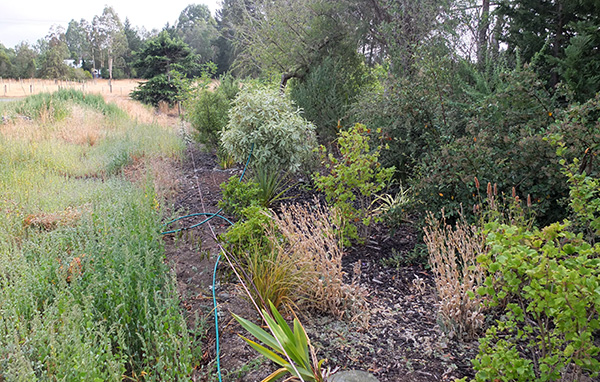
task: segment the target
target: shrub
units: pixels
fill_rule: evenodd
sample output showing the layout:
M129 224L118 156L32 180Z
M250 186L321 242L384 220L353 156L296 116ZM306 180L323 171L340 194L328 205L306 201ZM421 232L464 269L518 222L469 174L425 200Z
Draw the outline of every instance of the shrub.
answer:
M351 110L351 119L366 125L374 131L381 129L378 139L382 139L381 163L385 167L396 167L395 177L405 183L414 175L414 168L426 154L436 151L440 146L464 135L468 117L477 111L467 106L473 104L473 97L466 92L464 68L447 56L418 51L415 55L413 72L416 74L410 77L402 76L395 77L387 76L380 79L382 85L360 95Z
M599 349L594 336L600 328L599 312L600 308L597 292L600 287L600 244L586 241L581 233L577 234L569 231L571 223L566 220L562 223L554 223L540 230L536 228L530 229L522 225L510 225L493 222L486 225L490 251L478 258L489 274L478 294L490 297L490 305L499 307L503 312L501 319L488 329L486 335L480 342L479 354L473 363L477 373L477 381L500 379L508 381L555 380L579 381L584 373L597 378L600 372ZM571 191L571 206L578 218L592 227L599 228L600 204L594 194L598 189L598 179L579 172L579 160L564 167L564 172L569 180ZM559 136L553 136L559 146L557 152L561 156L566 148Z
M232 214L238 217L243 217L243 210L251 206L258 206L259 204L261 190L256 182L251 181L241 182L237 176L233 176L226 182L220 185L222 192L222 198L219 202L219 207L223 209L226 213Z
M539 222L555 221L565 216L566 212L561 200L568 192L554 149L543 138L552 126L558 105L555 99L551 98L535 75L525 69L508 74L504 83L492 94L484 98L475 106L476 116L469 120L468 134L425 155L415 170L414 189L420 200L419 209L439 212L444 207L447 218L456 218L462 204L469 210L478 201L474 183L475 176L482 182L496 184L500 194L509 194L512 187L516 187L516 192L521 195L530 195Z
M220 77L220 84L215 90L211 90L205 87L198 90L194 97L187 104L187 116L192 126L196 129L198 141L215 150L219 148L221 131L224 129L228 121L228 114L232 101L236 96L239 91L239 83L230 75L225 75Z
M304 111L304 117L314 123L318 128L317 132L321 141L334 139L337 133L336 128L338 120L346 120L349 116L350 107L359 95L371 83L366 65L362 61L358 54L351 54L346 57L326 58L319 64L313 67L302 80L293 82L290 91L290 96Z
M150 105L157 107L162 100L172 106L177 102L183 100L188 96L190 87L189 82L183 75L176 71L172 71L168 74L160 74L139 85L135 90L131 92L131 98Z
M309 159L316 144L313 125L302 118L298 109L294 109L293 105L290 101L275 90L257 88L242 90L235 100L229 114L229 121L221 137L221 141L225 150L233 155L238 162L245 162L252 150L252 156L251 167L269 169L273 171L288 170L294 172L299 170Z
M239 221L222 236L227 253L233 255L236 265L240 270L240 274L252 297L256 302L264 307L268 306L266 301L270 301L277 307L283 304L293 305L295 300L294 292L298 286L296 266L289 257L285 257L281 253L274 251L267 232L271 232L274 228L271 216L266 209L253 205L242 210L242 216L244 220ZM275 234L271 233L271 237Z
M579 236L567 231L569 222L553 224L541 230L491 223L487 225L489 253L479 258L489 275L479 293L490 298L492 306L502 306L504 312L502 319L489 329L481 342L479 354L473 362L477 371L476 380L486 381L498 378L511 381L558 380L561 376L566 380L578 380L582 370L598 375L600 364L597 358L600 349L594 342L594 332L600 329L598 314L600 307L596 292L600 286L600 246L593 247Z
M188 105L187 110L187 117L193 127L196 131L196 137L198 141L204 144L211 149L217 149L219 146L221 132L227 123L229 107L229 102L223 93L206 89L202 89L199 93Z
M337 158L331 153L327 154L325 146L320 147L321 156L325 166L330 172L325 175L315 174L314 179L316 187L325 193L327 202L331 204L340 211L341 217L340 227L343 234L343 241L345 245L349 245L351 239L363 241L368 234L368 229L372 222L380 221L380 217L373 214L373 201L377 193L384 189L389 182L394 172L394 168L382 168L378 160L381 147L371 149L369 143L370 139L368 135L370 131L363 125L357 124L348 130L339 132L338 142L341 158Z

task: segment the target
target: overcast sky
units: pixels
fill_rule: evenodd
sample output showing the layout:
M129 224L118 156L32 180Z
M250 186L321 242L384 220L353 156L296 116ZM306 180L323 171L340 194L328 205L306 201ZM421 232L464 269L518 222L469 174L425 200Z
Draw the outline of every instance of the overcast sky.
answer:
M211 10L213 14L222 0L175 0L159 1L121 0L113 2L96 2L81 0L0 0L0 41L6 48L12 48L23 40L33 44L39 39L46 36L51 26L56 25L61 25L66 29L70 20L74 19L78 21L83 18L90 23L95 15L101 15L105 5L112 6L123 23L127 17L133 27L144 27L149 31L155 28L160 30L168 23L172 25L186 6L190 4L206 4Z

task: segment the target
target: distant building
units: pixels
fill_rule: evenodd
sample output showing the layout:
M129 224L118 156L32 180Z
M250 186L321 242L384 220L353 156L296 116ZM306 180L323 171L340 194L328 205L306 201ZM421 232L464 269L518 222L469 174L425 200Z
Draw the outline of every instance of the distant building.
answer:
M70 67L75 68L81 68L82 66L82 61L80 61L77 63L76 64L76 60L70 59L65 59L67 60L63 60L63 63Z

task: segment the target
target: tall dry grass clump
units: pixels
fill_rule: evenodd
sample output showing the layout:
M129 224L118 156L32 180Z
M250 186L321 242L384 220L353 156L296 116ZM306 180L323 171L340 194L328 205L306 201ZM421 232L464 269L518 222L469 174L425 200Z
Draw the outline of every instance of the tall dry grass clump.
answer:
M444 213L439 221L433 214L429 213L426 220L427 225L424 229L424 240L428 248L430 265L435 276L435 282L439 300L439 318L441 324L450 337L458 336L475 337L484 324L483 305L483 298L477 294L477 289L485 279L483 268L477 263L477 256L486 250L485 237L477 227L467 223L461 215L454 228L446 224Z
M354 280L349 284L344 282L344 273L342 269L342 260L343 252L340 240L337 233L336 226L340 218L338 212L320 204L317 200L312 204L297 204L282 206L280 214L274 214L273 218L279 232L285 240L271 231L270 239L279 254L290 258L298 266L302 281L299 288L303 297L298 304L304 307L332 314L339 318L349 318L355 320L368 320L365 307L366 292Z

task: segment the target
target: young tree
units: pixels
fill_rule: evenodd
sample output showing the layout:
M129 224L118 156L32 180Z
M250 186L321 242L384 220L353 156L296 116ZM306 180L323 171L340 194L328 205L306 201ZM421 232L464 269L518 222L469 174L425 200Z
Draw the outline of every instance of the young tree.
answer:
M136 60L132 65L137 69L140 76L147 79L154 77L161 74L167 74L173 70L186 74L190 73L196 67L196 59L189 46L179 38L172 38L167 31L163 31L158 36L147 41L142 50L136 53Z
M16 55L14 61L15 67L14 74L16 77L27 78L31 78L35 76L36 72L36 62L37 54L30 47L26 42L22 42L15 47Z
M141 85L131 94L132 98L156 106L159 102L164 101L172 105L176 102L181 101L189 92L189 85L184 75L192 72L196 68L195 56L187 45L179 38L172 39L167 31L163 31L158 36L147 41L142 50L136 54L136 60L133 64L143 78L148 78L148 81Z

